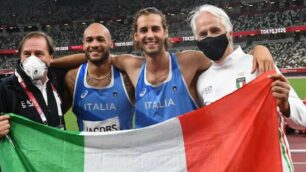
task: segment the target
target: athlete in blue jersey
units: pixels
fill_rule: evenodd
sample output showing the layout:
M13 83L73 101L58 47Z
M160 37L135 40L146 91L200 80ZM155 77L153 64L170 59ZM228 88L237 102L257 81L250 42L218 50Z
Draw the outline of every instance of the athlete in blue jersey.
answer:
M136 87L136 101L137 99L136 108L136 127L142 127L158 123L181 114L189 112L197 108L197 105L193 98L190 94L187 86L182 75L177 62L176 55L173 53L169 55L169 71L168 78L164 81L157 85L153 85L148 82L146 76L146 63L143 64L140 73L138 81Z
M76 115L78 124L80 130L87 131L107 131L128 129L132 129L132 120L134 112L134 106L128 96L127 92L123 83L123 77L121 73L116 68L112 67L109 74L111 78L109 85L102 87L96 87L89 85L87 81L87 77L89 78L91 77L87 75L88 71L88 63L84 63L79 69L76 81L74 93L73 98L73 103L72 107L73 111Z
M122 70L126 71L136 89L136 102L135 106L136 112L136 127L143 127L158 123L168 119L188 112L196 109L197 105L196 82L198 78L198 74L209 68L211 64L210 60L201 52L189 50L173 54L168 52L169 44L168 31L165 17L160 11L155 8L150 7L141 10L135 15L134 26L134 47L143 52L145 58L139 58L129 55L118 55L112 59L112 63ZM270 53L266 49L259 46L256 53L268 55L271 63L266 64L265 71L273 68L272 60ZM264 60L266 56L263 58L254 52L259 61Z
M84 31L83 46L83 50L85 51L87 58L87 62L83 64L78 68L70 70L67 74L65 79L70 92L73 97L73 112L75 113L80 131L98 132L119 130L132 128L132 121L134 113L134 106L130 97L133 97L134 93L133 87L126 75L123 74L111 65L110 54L110 49L112 46L111 37L107 28L98 23L93 23Z
M211 62L202 52L198 51L189 50L177 53L171 59L168 51L169 47L169 36L165 17L162 12L155 8L150 7L138 11L134 18L133 32L134 38L134 47L143 52L144 57L139 57L127 54L117 55L113 55L111 59L112 64L122 71L126 72L135 89L137 85L136 106L136 127L142 127L151 125L179 115L183 114L196 108L194 101L198 102L196 90L196 82L200 73L201 73L210 67ZM270 53L264 46L256 46L253 51L254 56L258 63L260 72L266 71L273 68L273 61ZM52 63L52 65L65 67L76 65L85 58L83 54L73 55L58 60ZM176 90L181 95L169 97L175 92L172 90ZM169 68L174 64L176 65L176 69ZM145 61L145 68L141 66ZM253 71L257 68L254 64ZM141 97L142 93L147 96ZM172 82L177 82L172 86ZM138 76L143 75L143 77ZM145 113L145 108L147 108Z

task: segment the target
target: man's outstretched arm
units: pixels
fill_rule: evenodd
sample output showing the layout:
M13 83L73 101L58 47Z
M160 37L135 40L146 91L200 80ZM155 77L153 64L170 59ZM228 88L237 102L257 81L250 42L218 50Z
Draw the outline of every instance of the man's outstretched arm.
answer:
M86 62L86 58L84 53L79 53L81 54L74 54L61 57L54 59L53 58L49 65L50 67L61 68L65 68L70 69L75 68L79 66L85 62Z

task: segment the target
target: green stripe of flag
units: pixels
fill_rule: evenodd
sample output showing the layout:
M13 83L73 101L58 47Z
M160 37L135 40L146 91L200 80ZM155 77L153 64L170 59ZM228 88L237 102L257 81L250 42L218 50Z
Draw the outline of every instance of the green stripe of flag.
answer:
M29 120L13 114L10 114L11 117L10 122L12 127L10 129L10 135L13 142L14 146L11 144L7 138L2 139L0 145L0 165L2 169L2 172L28 172L26 171L37 172L41 171L48 172L65 172L69 171L80 172L84 172L84 139L82 135L79 135L79 132L69 132L65 131L65 134L62 130L50 127L42 127L42 125L37 123L33 123ZM30 125L33 127L24 127ZM48 144L44 143L48 140ZM70 156L72 152L74 156ZM13 168L14 169L8 169L8 167Z

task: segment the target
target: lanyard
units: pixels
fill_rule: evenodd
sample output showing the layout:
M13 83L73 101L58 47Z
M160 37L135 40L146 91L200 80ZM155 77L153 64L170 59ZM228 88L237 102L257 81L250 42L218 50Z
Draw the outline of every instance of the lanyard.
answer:
M33 102L34 106L36 109L43 123L43 124L48 125L48 123L45 115L33 94L29 89L22 78L21 77L18 73L19 72L15 71L15 75L16 75L21 86L24 90L28 96L31 101ZM53 92L56 101L58 112L58 114L60 118L60 123L59 127L63 129L64 127L64 125L62 123L62 117L61 102L60 98L55 88L51 82L52 93Z

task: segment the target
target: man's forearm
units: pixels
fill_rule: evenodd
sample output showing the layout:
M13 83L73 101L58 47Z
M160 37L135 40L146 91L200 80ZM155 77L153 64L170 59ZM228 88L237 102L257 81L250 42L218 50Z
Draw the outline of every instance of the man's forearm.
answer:
M86 58L84 53L79 53L81 54L74 54L57 58L52 60L50 63L50 67L65 68L75 68L79 66L85 62L86 62Z

